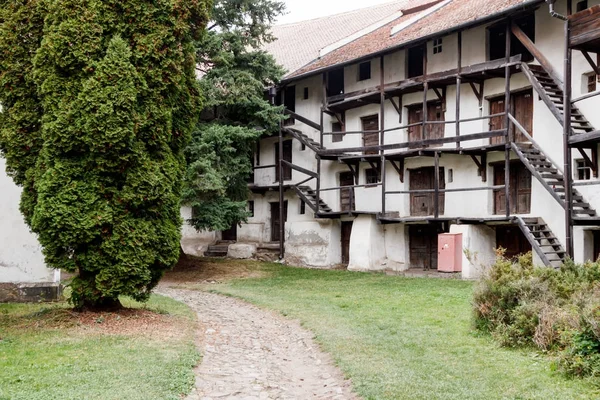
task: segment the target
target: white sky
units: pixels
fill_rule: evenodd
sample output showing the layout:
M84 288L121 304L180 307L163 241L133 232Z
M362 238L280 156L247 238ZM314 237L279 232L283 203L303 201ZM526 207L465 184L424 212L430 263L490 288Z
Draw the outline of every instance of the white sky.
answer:
M379 4L390 2L392 0L285 0L288 14L282 17L278 20L278 24L295 22L344 12Z

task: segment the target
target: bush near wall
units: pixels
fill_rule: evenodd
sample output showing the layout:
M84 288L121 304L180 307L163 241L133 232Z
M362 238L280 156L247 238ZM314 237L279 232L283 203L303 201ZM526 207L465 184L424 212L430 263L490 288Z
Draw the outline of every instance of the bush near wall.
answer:
M480 281L474 294L475 325L477 329L491 334L504 346L534 346L545 352L556 356L557 365L569 375L600 377L600 262L588 263L581 265L570 262L565 263L560 269L542 268L533 265L531 252L515 261L508 260L500 254L497 261Z

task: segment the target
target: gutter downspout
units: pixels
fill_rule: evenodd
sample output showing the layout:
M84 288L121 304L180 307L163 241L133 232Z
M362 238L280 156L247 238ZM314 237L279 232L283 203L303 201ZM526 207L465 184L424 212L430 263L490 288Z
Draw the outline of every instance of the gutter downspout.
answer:
M549 5L549 11L551 16L558 19L565 21L567 21L567 17L555 11L555 1L557 0L546 0L546 1Z

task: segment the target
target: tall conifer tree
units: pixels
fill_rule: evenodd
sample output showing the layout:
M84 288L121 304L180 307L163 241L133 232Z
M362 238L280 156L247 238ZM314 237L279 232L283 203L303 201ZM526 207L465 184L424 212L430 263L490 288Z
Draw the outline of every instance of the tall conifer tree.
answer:
M136 0L7 0L17 11L30 10L32 18L45 22L40 36L38 23L29 25L3 13L0 46L18 46L30 33L36 42L22 59L28 73L26 78L13 84L25 94L19 100L37 105L41 123L38 135L29 135L38 147L21 159L9 157L26 137L14 122L19 111L14 100L3 109L1 146L17 183L26 184L29 176L32 190L24 192L22 207L33 230L38 234L48 266L78 273L72 283L72 300L77 307L101 308L118 306L118 295L128 295L144 301L164 272L176 262L179 250L180 228L179 206L185 162L183 152L195 122L201 98L195 75L194 43L203 33L211 5L205 0L163 0L151 2ZM0 77L6 71L14 73L20 60L16 57L0 65ZM22 28L21 35L10 35L5 27L12 23ZM8 98L3 87L2 104ZM36 90L27 91L31 84Z

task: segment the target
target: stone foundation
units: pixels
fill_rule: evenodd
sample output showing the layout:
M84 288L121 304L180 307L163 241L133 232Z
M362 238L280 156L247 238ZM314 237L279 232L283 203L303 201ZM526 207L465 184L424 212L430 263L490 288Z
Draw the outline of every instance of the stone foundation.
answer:
M59 301L62 291L62 286L58 283L0 283L0 303L25 303L48 302Z

